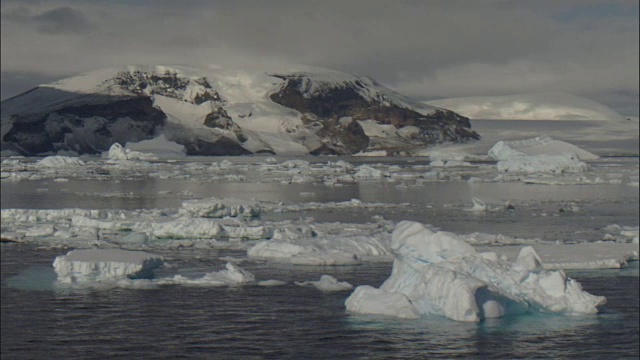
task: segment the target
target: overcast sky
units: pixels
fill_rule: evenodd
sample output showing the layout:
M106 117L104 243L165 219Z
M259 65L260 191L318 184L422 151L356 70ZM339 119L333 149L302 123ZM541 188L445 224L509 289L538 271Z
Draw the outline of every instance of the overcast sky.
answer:
M604 103L625 114L637 115L639 99L639 0L417 0L263 1L113 0L109 1L1 0L1 98L5 99L42 83L106 66L130 64L218 64L223 66L236 63L270 61L321 66L372 77L401 93L423 100L449 97L511 94L544 91L563 91Z

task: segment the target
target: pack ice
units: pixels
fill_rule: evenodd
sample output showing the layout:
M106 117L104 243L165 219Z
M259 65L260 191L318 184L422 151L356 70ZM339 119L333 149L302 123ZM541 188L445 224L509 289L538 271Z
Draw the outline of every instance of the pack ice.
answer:
M345 303L348 312L394 316L402 318L414 318L428 314L444 316L453 320L468 322L478 322L482 320L530 310L552 313L579 314L595 314L606 301L605 297L595 296L583 291L581 285L561 271L544 271L541 260L531 246L523 248L515 261L511 262L492 253L479 253L470 245L455 234L441 231L433 232L419 222L403 221L397 225L392 235L391 249L395 257L391 276L377 289L367 285L358 286Z
M59 256L54 260L53 265L59 282L66 283L92 282L96 281L115 280L125 278L144 278L151 277L153 269L163 265L164 261L162 256L140 251L131 251L116 249L86 249L84 250L73 250L64 255Z

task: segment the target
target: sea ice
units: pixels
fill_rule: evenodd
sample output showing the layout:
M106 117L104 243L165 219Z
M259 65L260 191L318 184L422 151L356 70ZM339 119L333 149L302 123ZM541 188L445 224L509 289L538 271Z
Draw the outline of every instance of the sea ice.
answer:
M349 283L345 281L341 282L334 277L330 275L322 275L318 281L312 281L298 282L295 284L303 286L311 285L324 292L329 292L344 291L353 289L353 286Z
M153 154L149 153L145 153L124 148L123 146L118 143L114 143L107 152L102 156L106 156L106 158L113 161L130 160L157 160L158 158Z
M255 217L259 216L261 211L260 207L256 204L248 201L232 199L227 198L223 199L212 198L207 199L191 200L183 202L180 212L182 214L193 217L217 218L230 217L236 217L240 216Z
M201 277L193 279L180 275L176 275L171 278L165 278L157 279L156 282L160 285L180 285L203 286L234 286L255 282L255 276L251 273L229 262L225 264L225 269L217 272L208 273Z
M392 235L391 248L395 257L392 273L379 289L383 292L357 288L345 304L350 313L370 313L383 308L389 300L387 293L404 295L408 299L408 303L400 296L398 317L412 317L411 305L416 313L440 315L457 321L474 322L532 309L547 312L574 314L596 314L599 307L606 302L606 298L591 295L583 291L579 283L567 277L563 271L552 272L541 269L540 260L533 248L524 248L515 263L501 259L495 254L479 253L461 238L452 233L434 232L417 222L403 221L398 224ZM397 315L386 309L379 314Z
M154 156L161 159L169 159L182 158L186 157L186 150L185 146L170 141L162 134L156 138L148 140L144 140L136 143L128 142L125 145L125 151L128 150L132 152L138 152L156 155Z
M88 249L86 250L73 250L64 255L56 257L53 264L59 282L64 283L92 282L97 281L112 280L116 280L124 278L141 278L150 277L154 269L160 266L164 263L162 256L139 251L129 251L117 249Z
M272 241L262 241L250 248L247 253L250 258L267 259L287 262L298 265L353 265L361 262L356 254L345 252L335 249L325 251L311 245L302 245L270 240Z
M39 160L36 164L37 166L53 168L65 167L70 166L84 166L85 162L78 157L62 156L49 156Z

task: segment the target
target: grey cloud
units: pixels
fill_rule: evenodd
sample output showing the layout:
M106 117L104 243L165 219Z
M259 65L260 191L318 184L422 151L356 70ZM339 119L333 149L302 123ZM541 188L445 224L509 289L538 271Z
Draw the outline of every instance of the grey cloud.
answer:
M71 34L86 31L92 29L91 25L82 12L69 7L60 7L32 17L32 21L36 23L39 31L43 33L58 34Z
M613 91L638 92L638 6L636 0L576 0L523 2L519 0L341 1L336 0L310 1L301 0L189 1L149 0L113 2L54 0L57 4L43 3L18 11L16 3L4 7L2 17L13 16L13 23L3 24L2 41L2 70L71 73L91 70L99 67L132 63L175 63L186 64L279 61L322 66L370 76L400 91L422 99L440 97L550 91L587 92L603 98ZM60 34L45 39L19 20L26 17L37 22L39 28ZM600 5L608 12L603 18L597 18ZM101 30L84 33L88 25ZM637 16L617 16L627 10ZM616 96L617 101L628 101L628 97Z

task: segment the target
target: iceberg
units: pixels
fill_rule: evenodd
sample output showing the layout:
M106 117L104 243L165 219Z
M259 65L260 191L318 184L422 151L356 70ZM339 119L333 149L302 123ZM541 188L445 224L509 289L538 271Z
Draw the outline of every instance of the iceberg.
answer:
M141 142L126 142L124 149L133 152L145 153L154 155L158 158L164 159L185 158L187 154L185 146L179 144L168 140L164 134L162 134L154 139L139 141Z
M85 250L73 250L64 255L55 258L53 265L57 278L60 283L77 283L101 281L116 280L130 278L146 278L151 277L154 269L163 265L164 261L162 256L140 251L129 251L117 249L89 249Z
M599 158L597 155L569 143L559 140L553 139L548 136L541 136L535 138L511 141L499 141L490 149L488 155L495 160L506 160L518 156L554 155L570 154L574 154L581 160L595 160Z
M579 173L587 171L590 167L583 160L593 160L599 157L587 151L565 142L552 139L548 137L537 137L537 138L515 141L499 141L489 150L488 155L493 159L498 160L497 167L499 172L522 173L530 174L539 173L550 173L554 174L569 173Z
M159 160L154 154L149 153L145 153L124 148L123 146L118 143L114 143L106 153L103 153L103 156L112 161L135 160Z
M487 319L532 310L551 313L578 314L597 314L598 307L606 303L606 297L595 296L583 291L581 285L561 271L542 270L542 261L532 247L525 247L513 263L492 253L479 253L459 236L448 232L433 232L419 222L402 221L396 227L392 235L391 249L395 257L391 276L377 289L366 286L357 288L345 302L347 312L387 315L408 318L429 314L444 316L453 320L465 322L477 322Z

